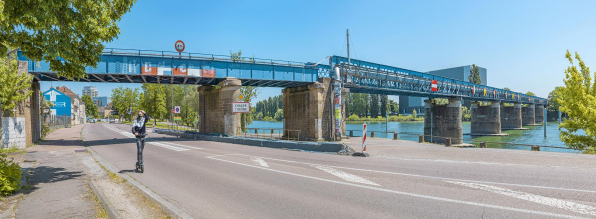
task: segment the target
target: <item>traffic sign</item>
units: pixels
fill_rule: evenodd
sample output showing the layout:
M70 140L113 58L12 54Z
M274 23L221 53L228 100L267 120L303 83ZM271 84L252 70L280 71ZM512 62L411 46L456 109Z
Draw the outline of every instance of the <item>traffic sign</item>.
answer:
M183 52L185 48L185 45L183 41L182 40L178 40L177 42L176 40L175 47L176 51L181 52Z
M172 109L172 113L176 112L174 111L176 110Z
M438 91L437 82L436 80L432 80L431 83L431 91Z
M180 107L181 106L175 106L174 113L180 113L181 112Z
M233 103L232 107L233 113L249 113L250 111L250 103L248 102L233 102L232 105Z
M242 93L241 92L238 96L238 98L241 102L242 101L244 97Z

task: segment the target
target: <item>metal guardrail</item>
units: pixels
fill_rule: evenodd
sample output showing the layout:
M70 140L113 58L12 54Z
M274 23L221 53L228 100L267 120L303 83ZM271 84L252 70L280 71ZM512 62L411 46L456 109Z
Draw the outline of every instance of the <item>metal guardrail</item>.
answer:
M246 128L246 131L242 132L245 138L246 137L267 138L273 139L277 138L278 139L291 140L300 141L300 138L301 130L284 129L280 129L258 128ZM293 134L291 133L296 133L295 138L289 137ZM277 134L277 137L274 137L275 134ZM261 130L260 132L258 131Z

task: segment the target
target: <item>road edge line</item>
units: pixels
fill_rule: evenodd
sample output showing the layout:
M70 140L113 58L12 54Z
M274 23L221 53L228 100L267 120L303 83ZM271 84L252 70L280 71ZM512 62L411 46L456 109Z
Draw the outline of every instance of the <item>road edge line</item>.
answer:
M135 179L126 174L119 173L119 169L114 166L108 162L95 151L91 148L87 147L89 151L96 160L98 162L105 167L108 171L112 172L125 179L127 183L137 190L152 202L158 206L165 212L169 214L171 217L175 218L192 219L192 216L185 212L168 201L143 185Z
M94 180L90 180L88 184L92 191L94 193L102 207L106 210L110 218L119 219L123 219L117 211L109 201L109 200L105 195L99 188Z

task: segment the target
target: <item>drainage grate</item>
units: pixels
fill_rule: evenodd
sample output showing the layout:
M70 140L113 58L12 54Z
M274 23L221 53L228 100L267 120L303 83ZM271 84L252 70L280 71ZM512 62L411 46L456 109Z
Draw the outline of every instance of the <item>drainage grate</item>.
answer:
M78 153L83 153L88 151L85 149L81 149L83 150L76 150L73 152Z

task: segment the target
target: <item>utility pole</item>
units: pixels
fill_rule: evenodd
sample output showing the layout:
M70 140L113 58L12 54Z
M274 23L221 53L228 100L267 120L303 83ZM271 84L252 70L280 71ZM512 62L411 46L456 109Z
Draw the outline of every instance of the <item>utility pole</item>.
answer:
M172 107L171 116L171 121L172 127L171 126L172 131L174 129L173 112L174 107L173 102L173 84L171 84L171 109Z

